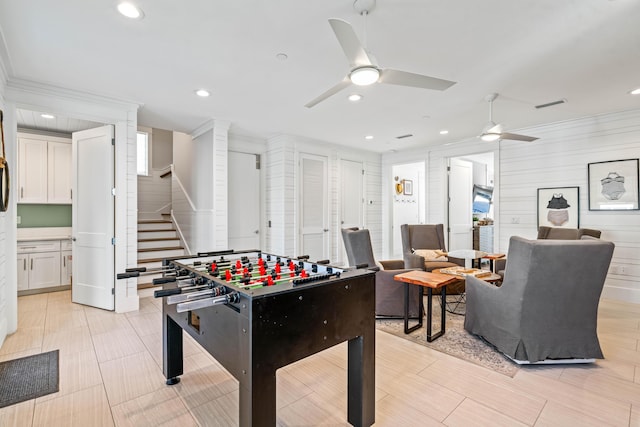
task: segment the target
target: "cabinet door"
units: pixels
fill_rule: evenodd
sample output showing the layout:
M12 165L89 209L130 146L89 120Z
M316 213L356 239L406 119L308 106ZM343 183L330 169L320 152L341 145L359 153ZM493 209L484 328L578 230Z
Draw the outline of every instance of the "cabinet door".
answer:
M34 289L61 285L60 284L60 252L48 252L44 253L34 253L30 254L29 265L29 289Z
M25 254L17 254L17 287L18 291L26 290L28 289L29 269L29 255Z
M18 138L18 203L47 203L47 141L25 138Z
M72 204L71 185L71 168L72 158L71 143L56 142L48 141L48 203L61 204Z
M72 251L61 251L61 274L60 281L61 285L71 285L72 273Z

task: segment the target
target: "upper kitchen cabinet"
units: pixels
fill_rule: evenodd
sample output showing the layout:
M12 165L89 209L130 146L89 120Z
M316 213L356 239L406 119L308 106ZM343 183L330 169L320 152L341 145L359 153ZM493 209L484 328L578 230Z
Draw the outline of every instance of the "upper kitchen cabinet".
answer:
M71 176L72 148L70 139L40 135L18 133L18 203L57 204L72 204Z

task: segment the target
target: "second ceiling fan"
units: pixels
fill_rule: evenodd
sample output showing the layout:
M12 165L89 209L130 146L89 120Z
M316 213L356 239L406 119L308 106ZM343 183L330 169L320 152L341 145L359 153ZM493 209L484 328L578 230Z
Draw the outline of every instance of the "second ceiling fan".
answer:
M455 82L419 74L387 68L379 68L374 59L359 40L351 24L343 20L332 18L329 22L349 62L351 69L343 80L305 105L309 109L352 84L364 86L376 83L390 84L442 91L455 84ZM354 5L355 10L365 18L375 6L375 0L355 0Z
M492 105L494 100L498 97L498 93L492 93L485 98L489 103L489 121L484 127L482 132L479 136L482 140L487 142L499 140L513 140L529 142L535 141L540 138L516 134L512 133L504 132L501 124L496 124L492 119Z

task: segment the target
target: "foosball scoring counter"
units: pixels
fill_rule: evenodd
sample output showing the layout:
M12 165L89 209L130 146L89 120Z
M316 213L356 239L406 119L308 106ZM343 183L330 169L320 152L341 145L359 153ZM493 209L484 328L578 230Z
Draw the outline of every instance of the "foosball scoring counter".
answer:
M156 297L163 297L163 372L169 386L178 383L183 372L183 330L190 335L239 381L239 426L276 426L276 370L348 340L347 389L348 406L347 421L355 426L371 426L375 420L375 282L374 273L366 270L343 270L320 262L316 263L254 251L224 251L200 254L196 257L183 257L163 260L164 277L154 282L163 283L163 290L156 291ZM119 278L132 277L125 275L146 274L140 269L130 269Z

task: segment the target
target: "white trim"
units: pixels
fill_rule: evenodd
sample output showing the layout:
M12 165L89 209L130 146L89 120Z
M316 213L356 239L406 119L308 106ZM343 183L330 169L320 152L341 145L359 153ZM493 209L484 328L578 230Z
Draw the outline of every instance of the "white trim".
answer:
M184 247L186 255L187 254L191 254L191 251L189 247L188 243L183 234L179 224L174 215L174 213L172 209L171 211L171 218L174 226L182 244Z
M179 187L181 191L184 195L190 207L193 212L197 212L198 210L195 206L189 195L185 189L179 178L175 172L173 168L173 165L171 165L172 175Z

